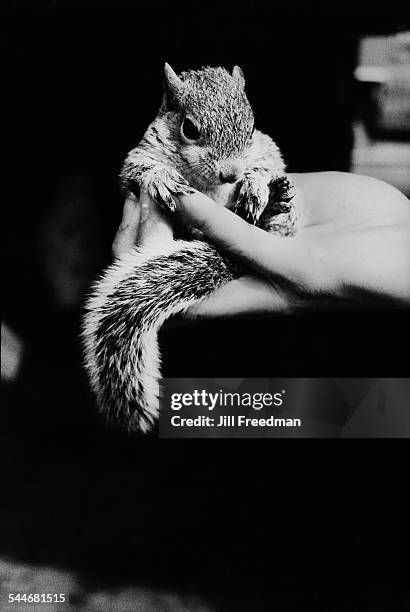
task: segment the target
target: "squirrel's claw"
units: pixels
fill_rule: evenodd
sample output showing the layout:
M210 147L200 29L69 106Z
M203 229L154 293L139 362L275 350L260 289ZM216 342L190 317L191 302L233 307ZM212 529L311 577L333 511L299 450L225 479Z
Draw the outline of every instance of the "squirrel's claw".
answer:
M275 199L279 201L285 202L289 202L296 194L296 189L290 179L285 175L276 179L273 184L275 188Z
M236 204L233 209L234 212L248 222L254 225L256 224L268 201L269 197L269 188L265 181L259 176L255 177L247 176L243 181L240 188Z
M172 212L177 208L173 196L179 194L189 194L194 192L187 181L176 171L170 168L164 166L159 168L157 167L150 171L144 179L145 186L149 194L158 204Z

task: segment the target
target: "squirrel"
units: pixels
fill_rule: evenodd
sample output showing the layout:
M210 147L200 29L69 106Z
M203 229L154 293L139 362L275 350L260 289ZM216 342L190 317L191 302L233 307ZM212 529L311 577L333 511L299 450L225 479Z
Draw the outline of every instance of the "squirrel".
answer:
M284 161L278 147L272 139L254 128L254 114L245 92L245 81L242 69L235 65L231 74L223 67L205 67L198 70L189 70L177 75L169 65L164 66L164 94L158 114L149 126L139 144L126 157L120 176L120 183L125 192L132 192L138 197L140 190L145 190L158 205L173 213L176 209L174 197L198 190L230 209L250 223L281 236L295 235L301 217L295 205L295 188L286 174ZM86 368L100 408L110 419L119 420L131 431L149 432L158 418L160 367L157 333L162 324L171 316L185 311L193 304L209 296L216 288L241 275L241 268L194 231L184 228L182 238L149 249L136 247L113 263L96 283L86 305L82 333Z

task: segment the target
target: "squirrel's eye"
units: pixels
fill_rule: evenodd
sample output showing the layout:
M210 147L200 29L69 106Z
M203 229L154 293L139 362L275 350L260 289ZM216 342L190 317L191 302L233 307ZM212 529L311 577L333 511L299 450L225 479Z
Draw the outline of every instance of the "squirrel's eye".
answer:
M199 130L196 126L190 119L186 118L185 118L182 125L182 132L185 138L192 141L195 141L199 139L201 135Z

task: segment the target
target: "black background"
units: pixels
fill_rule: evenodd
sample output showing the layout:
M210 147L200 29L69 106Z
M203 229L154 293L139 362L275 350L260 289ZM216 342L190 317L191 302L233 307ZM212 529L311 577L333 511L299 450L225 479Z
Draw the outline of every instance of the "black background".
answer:
M3 184L3 226L4 316L29 344L18 386L3 386L1 449L4 469L1 529L1 552L19 560L56 564L78 570L90 585L139 582L203 592L228 601L258 597L263 610L280 600L281 609L356 601L359 609L397 609L404 596L405 572L399 554L403 539L404 501L399 499L405 483L393 484L400 462L391 471L386 448L378 461L367 446L338 452L324 440L315 451L305 440L289 452L289 443L234 445L231 440L213 444L130 438L118 431L107 429L97 415L82 369L77 338L81 304L68 309L57 308L51 296L37 239L63 180L73 175L85 177L96 214L92 246L99 256L94 260L93 276L111 259L110 244L122 210L116 177L125 153L136 143L155 114L161 98L161 70L166 59L177 71L207 65L243 66L258 128L272 135L284 151L290 171L348 170L352 143L351 119L356 109L352 77L359 34L393 32L405 28L407 15L399 3L338 2L205 3L69 2L8 2L3 21L3 86L6 168ZM172 326L163 332L164 372L170 376L390 376L404 375L405 364L399 348L405 344L405 314L386 311L368 314L315 314L289 319L203 324L188 329Z

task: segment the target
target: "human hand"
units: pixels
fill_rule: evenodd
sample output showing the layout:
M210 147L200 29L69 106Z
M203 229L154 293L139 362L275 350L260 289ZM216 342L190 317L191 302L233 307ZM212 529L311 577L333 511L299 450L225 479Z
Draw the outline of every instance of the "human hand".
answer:
M254 251L252 230L256 230L255 247L261 234L264 238L269 235L262 230L253 227L233 213L217 204L198 191L187 199L183 195L178 196L177 208L181 216L189 223L205 233L209 232L224 249L236 257L241 257L246 265L246 258L250 259L256 269L257 263L254 259L255 255L259 256L258 263L262 267L269 254L262 249ZM214 293L211 299L201 302L200 306L191 307L186 314L188 318L208 317L285 309L288 297L285 293L282 300L280 287L274 284L269 275L257 274L255 270L252 274L244 274L241 278L231 282ZM133 246L142 246L161 250L161 246L174 237L170 218L145 192L141 192L139 200L129 192L124 204L122 221L113 242L113 255L119 257L130 250ZM247 248L241 253L239 244L247 244ZM209 227L205 227L206 219L210 221ZM215 219L215 226L210 222Z
M326 172L292 175L298 191L299 204L305 208L305 225L295 237L283 238L266 232L249 224L200 193L178 196L177 210L184 220L203 232L224 252L242 261L247 273L217 290L213 296L190 309L187 315L195 317L274 312L288 312L308 307L326 306L332 308L348 305L365 305L378 304L382 301L400 305L410 304L410 207L408 199L391 186L371 178L341 173ZM114 244L114 251L117 256L135 244L150 245L172 239L172 228L168 217L143 194L140 202L128 197L124 209L124 216Z

